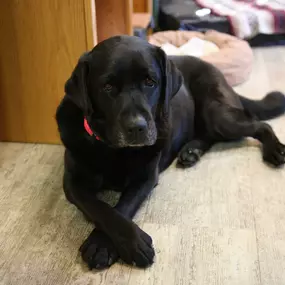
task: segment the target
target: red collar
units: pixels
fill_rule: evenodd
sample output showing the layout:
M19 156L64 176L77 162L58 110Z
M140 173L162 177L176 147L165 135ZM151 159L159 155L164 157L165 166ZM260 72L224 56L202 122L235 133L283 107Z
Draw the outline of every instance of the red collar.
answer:
M90 127L87 121L86 117L84 117L84 127L86 131L90 136L94 135L96 139L96 140L100 140L99 136L94 133L93 132Z

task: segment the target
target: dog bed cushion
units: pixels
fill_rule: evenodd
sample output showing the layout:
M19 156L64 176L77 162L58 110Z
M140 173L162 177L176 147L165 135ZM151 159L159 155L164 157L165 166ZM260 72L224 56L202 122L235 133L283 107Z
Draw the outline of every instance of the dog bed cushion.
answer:
M170 44L179 47L187 43L194 38L199 38L206 42L210 42L216 45L218 49L210 48L212 49L203 48L206 52L198 57L216 66L224 75L228 83L232 86L239 85L248 79L252 69L253 58L253 54L251 49L247 42L226 34L215 31L209 31L204 34L203 33L186 31L168 31L164 32L159 32L154 34L149 37L149 43L162 47L166 44ZM208 51L212 50L212 52Z

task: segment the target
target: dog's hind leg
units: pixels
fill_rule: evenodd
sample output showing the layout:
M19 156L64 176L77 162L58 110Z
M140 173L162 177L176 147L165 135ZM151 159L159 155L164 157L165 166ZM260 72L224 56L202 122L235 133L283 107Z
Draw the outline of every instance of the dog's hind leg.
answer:
M208 126L208 130L210 130L211 135L215 141L222 141L237 140L241 139L245 137L250 137L254 138L258 140L262 143L263 156L263 160L275 166L279 166L285 163L285 147L278 139L270 125L264 122L259 121L254 118L250 117L244 110L227 106L226 105L215 108L209 118Z
M197 163L200 159L203 154L211 148L212 144L211 140L201 139L196 139L189 142L185 145L182 148L178 156L178 166L186 168L187 167L191 167Z

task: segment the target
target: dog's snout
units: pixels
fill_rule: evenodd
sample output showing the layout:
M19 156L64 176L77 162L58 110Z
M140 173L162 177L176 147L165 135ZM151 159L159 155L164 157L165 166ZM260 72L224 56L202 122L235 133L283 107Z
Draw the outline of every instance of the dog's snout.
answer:
M147 123L145 119L145 118L140 115L135 117L134 117L130 119L127 125L127 130L128 134L132 136L137 137L144 134L146 132L147 128Z

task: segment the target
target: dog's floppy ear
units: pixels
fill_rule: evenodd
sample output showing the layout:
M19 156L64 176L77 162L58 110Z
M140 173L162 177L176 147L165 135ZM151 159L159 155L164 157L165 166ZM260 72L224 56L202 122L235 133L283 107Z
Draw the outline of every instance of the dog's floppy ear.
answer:
M172 61L170 60L162 49L158 48L158 52L160 61L160 66L162 74L162 81L160 98L156 117L158 125L160 131L162 136L167 135L169 129L171 124L171 121L169 117L169 109L171 100L179 90L183 82L183 78L181 73Z
M170 101L175 95L179 90L182 84L183 80L181 73L175 65L167 56L163 50L159 48L158 51L160 59L163 78L162 83L162 90L161 99L163 100L164 110L164 111L168 111Z
M67 81L65 85L65 90L66 96L72 100L83 112L86 115L90 115L92 112L92 105L89 98L88 93L87 84L89 69L88 61L89 63L90 53L85 52L80 58L77 64L70 77Z

